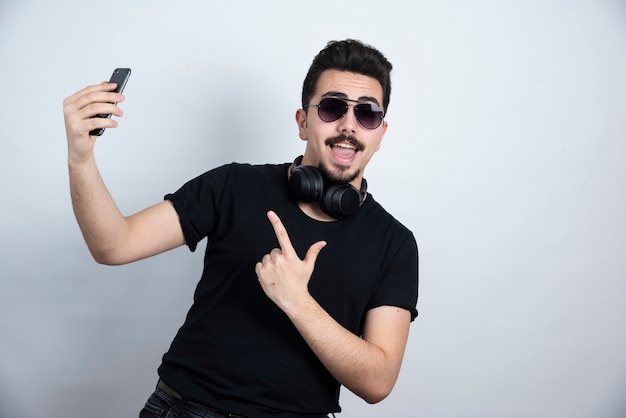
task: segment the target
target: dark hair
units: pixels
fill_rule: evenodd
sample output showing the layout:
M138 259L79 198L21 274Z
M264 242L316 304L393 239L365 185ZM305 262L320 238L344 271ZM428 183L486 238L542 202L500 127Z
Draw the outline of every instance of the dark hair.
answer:
M308 104L315 92L316 85L322 72L329 69L351 72L375 78L381 84L383 93L383 109L386 113L390 98L391 90L390 73L392 69L392 65L379 50L356 40L348 39L341 41L331 41L314 59L304 80L302 94L302 103L303 109Z

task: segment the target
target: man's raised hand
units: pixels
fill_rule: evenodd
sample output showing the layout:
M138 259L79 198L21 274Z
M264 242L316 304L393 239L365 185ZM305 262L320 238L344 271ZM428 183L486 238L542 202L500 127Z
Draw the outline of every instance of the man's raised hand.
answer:
M261 261L256 264L255 271L266 295L284 311L297 306L300 300L311 297L308 291L308 284L314 269L316 259L322 248L326 245L326 241L318 241L310 246L303 260L300 259L292 245L286 229L275 212L269 211L267 215L272 225L280 247L274 249L263 257Z
M118 117L122 117L123 113L114 103L124 102L124 96L113 91L116 87L116 83L102 82L101 84L90 86L83 89L65 99L63 103L64 117L70 159L83 160L90 157L93 152L95 137L90 137L88 132L100 128L115 128L119 123L109 118L94 118L98 114L111 114Z

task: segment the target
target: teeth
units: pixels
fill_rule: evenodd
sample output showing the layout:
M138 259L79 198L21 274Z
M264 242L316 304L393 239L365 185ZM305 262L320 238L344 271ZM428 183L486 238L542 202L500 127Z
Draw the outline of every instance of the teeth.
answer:
M355 149L355 147L350 144L340 143L336 144L333 146L349 149Z

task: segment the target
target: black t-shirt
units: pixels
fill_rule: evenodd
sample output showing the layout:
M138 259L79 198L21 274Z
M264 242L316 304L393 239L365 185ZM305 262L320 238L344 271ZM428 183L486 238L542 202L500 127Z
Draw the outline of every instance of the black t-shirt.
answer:
M172 201L178 214L188 247L194 251L198 242L207 237L204 270L194 295L194 301L158 371L162 379L188 399L214 408L249 417L296 417L339 411L339 384L315 356L289 319L263 292L255 272L255 264L279 244L266 214L268 210L274 210L283 222L295 250L302 259L313 243L324 239L328 245L319 253L309 285L312 296L338 322L356 335L361 335L365 313L370 309L387 304L410 310L412 320L417 316L418 256L415 240L411 232L391 216L369 195L356 214L349 218L333 222L320 222L305 215L288 195L288 164L256 166L232 163L210 171L190 181L175 193L164 197Z

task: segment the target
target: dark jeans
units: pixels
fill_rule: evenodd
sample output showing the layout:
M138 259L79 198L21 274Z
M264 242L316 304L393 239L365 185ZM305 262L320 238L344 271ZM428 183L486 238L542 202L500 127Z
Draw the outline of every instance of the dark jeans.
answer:
M202 406L177 397L157 386L153 394L148 399L144 407L139 414L139 418L230 418L234 415L225 415ZM329 416L336 417L331 412ZM320 417L326 417L329 415L323 415Z
M198 405L177 398L157 387L154 392L147 401L145 406L139 414L139 418L227 418L229 416L220 414Z

